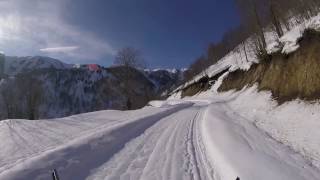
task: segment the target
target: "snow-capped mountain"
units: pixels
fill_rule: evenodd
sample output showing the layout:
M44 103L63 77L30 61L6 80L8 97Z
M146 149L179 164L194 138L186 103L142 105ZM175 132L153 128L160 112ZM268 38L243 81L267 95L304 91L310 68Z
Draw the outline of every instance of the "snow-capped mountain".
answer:
M122 67L115 67L105 68L98 65L86 65L76 66L63 63L58 60L46 57L6 57L5 62L5 78L1 80L0 89L0 119L13 118L35 119L42 118L55 118L75 114L100 110L111 109L115 109L122 110L126 109L127 98L126 94L124 70ZM183 81L182 71L173 72L164 70L145 72L139 70L131 69L131 73L129 81L132 86L129 96L132 104L133 109L139 108L144 106L151 100L157 98L161 98L166 95L166 90L175 88Z
M5 74L11 75L15 75L19 73L27 72L32 71L38 69L50 68L59 69L67 69L72 67L74 65L68 64L66 64L56 59L50 58L51 57L35 56L20 57L12 56L5 56L5 66L4 70Z
M144 71L149 80L155 85L158 90L158 91L162 92L163 95L165 95L169 92L170 92L175 88L181 83L183 82L184 78L184 74L185 70L183 69L158 69L150 70L146 69Z

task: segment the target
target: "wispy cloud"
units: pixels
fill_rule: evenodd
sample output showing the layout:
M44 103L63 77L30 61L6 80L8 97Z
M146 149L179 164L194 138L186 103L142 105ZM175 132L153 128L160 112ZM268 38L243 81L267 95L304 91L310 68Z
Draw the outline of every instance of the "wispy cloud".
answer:
M74 51L80 48L77 46L65 46L63 47L53 47L40 49L40 51L48 53L66 53Z
M0 0L0 49L10 55L24 56L29 55L35 55L43 53L50 53L50 56L62 59L73 59L73 61L93 60L100 59L105 56L111 56L115 54L115 49L107 42L101 38L97 37L93 34L73 26L67 23L62 16L62 7L66 0L27 0ZM64 46L69 44L74 44L77 46Z

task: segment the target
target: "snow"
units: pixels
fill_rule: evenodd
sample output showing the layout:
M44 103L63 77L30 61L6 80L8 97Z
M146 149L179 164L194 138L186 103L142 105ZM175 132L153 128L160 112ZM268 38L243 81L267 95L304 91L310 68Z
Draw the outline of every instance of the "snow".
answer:
M319 30L320 26L320 14L317 14L319 15L313 17L298 24L297 23L293 23L292 27L289 32L288 30L282 37L278 38L274 38L277 36L275 35L271 35L267 36L268 44L267 42L268 46L267 49L268 53L273 53L278 51L281 43L283 45L282 52L282 53L287 54L289 54L295 51L299 48L299 45L297 41L301 36L302 38L303 32L307 29L312 29ZM293 19L292 17L291 22L295 22L297 21L294 17Z
M137 111L130 111L126 112L116 111L104 111L80 115L62 119L52 120L33 121L19 120L10 120L2 121L0 125L1 148L0 151L0 179L42 179L50 177L49 171L55 168L62 174L64 179L81 179L88 174L90 169L86 169L86 166L93 168L106 161L123 146L126 142L139 135L147 128L155 123L160 119L169 115L189 105L182 105L178 106L172 106L169 108L157 108L147 107ZM76 171L77 174L71 173Z
M258 92L256 86L244 89L238 92L231 91L224 93L217 93L214 85L211 90L199 94L193 97L185 98L183 100L192 102L201 101L211 102L205 113L202 125L203 140L215 173L214 179L232 179L236 176L246 179L318 179L320 166L320 147L319 140L320 134L319 130L320 126L320 106L319 102L314 102L310 103L299 100L288 102L279 106L271 97L271 93L267 92ZM223 79L225 75L220 78Z
M306 105L296 102L278 107L270 98L270 94L257 92L255 88L249 88L239 92L229 92L217 95L213 90L191 98L160 101L153 101L145 108L133 111L102 111L78 115L60 119L35 121L17 120L6 120L0 122L0 134L1 142L0 157L0 179L49 179L51 169L57 169L61 179L142 179L172 179L179 180L204 179L213 180L235 179L239 177L243 179L280 180L284 179L315 180L320 176L320 171L317 165L319 154L318 131L320 123L316 120L320 112L315 104L312 111L315 115L311 119L310 108L302 108ZM301 122L303 116L308 119Z
M256 86L250 87L246 87L239 92L231 91L223 93L216 92L223 80L229 73L238 69L248 70L253 63L260 63L254 53L254 49L252 37L228 54L216 64L210 67L190 81L176 89L171 95L169 99L181 100L181 96L182 89L196 82L205 76L211 77L229 68L229 71L223 74L213 85L210 90L198 94L193 97L187 97L182 100L194 102L205 102L209 103L200 124L203 143L214 174L214 179L234 179L237 175L243 179L319 179L320 159L320 145L319 141L320 133L320 101L306 102L299 99L285 103L279 106L272 98L270 92L258 92ZM290 54L299 48L298 39L302 37L303 32L308 28L320 30L320 14L308 20L304 20L301 24L293 18L290 31L285 32L284 36L278 38L274 32L266 31L267 49L268 53L273 53L282 50L282 53ZM246 46L248 60L246 59L242 47L244 43Z
M62 69L67 69L72 68L73 65L69 64L66 64L56 59L50 58L51 57L34 56L20 57L10 56L6 56L5 59L5 73L9 75L15 75L19 73L37 69L49 68Z
M145 69L142 71L149 72L153 72L162 71L166 71L170 73L175 74L179 72L180 71L182 72L187 71L187 68L176 69L176 68L171 69L169 68L157 68L153 69Z
M220 87L223 82L223 81L229 74L229 72L225 72L225 73L218 78L218 79L213 85L211 89L212 91L217 92L219 87Z
M204 140L208 153L211 157L211 161L213 162L213 166L217 173L215 177L217 179L233 179L238 176L244 179L257 179L261 180L280 179L294 179L298 180L305 179L317 179L319 176L319 170L309 165L308 166L308 161L304 159L298 154L269 137L264 132L259 130L251 123L231 109L224 103L219 103L209 107L207 118L202 125Z
M171 99L173 100L159 101L161 100L151 101L149 102L148 105L154 107L160 108L165 107L169 107L175 105L179 105L183 104L187 105L189 104L190 106L190 102L186 101L187 102L175 99Z
M295 51L299 48L299 45L297 43L297 39L302 36L303 31L300 28L302 27L298 26L291 30L291 32L287 33L282 37L281 36L280 42L284 44L284 46L282 50L282 53L288 54Z
M193 125L189 119L183 118L187 115L189 117L195 117L197 114L198 108L193 108L180 111L163 119L154 126L147 130L144 134L130 142L118 153L109 161L99 168L92 171L92 175L86 179L117 179L121 180L130 179L173 179L177 180L200 179L200 177L207 179L206 175L201 176L200 172L205 170L193 163L196 157L194 150L194 145L191 140L195 136L188 130L192 130Z
M320 107L319 102L309 103L298 100L286 103L278 106L276 102L271 99L271 94L267 92L260 92L258 93L255 87L249 88L236 93L227 92L229 93L218 94L217 90L221 84L223 79L227 76L228 72L221 76L209 91L198 94L197 98L205 99L214 96L219 99L230 99L235 98L231 101L228 101L228 106L247 120L253 123L259 128L278 141L284 144L301 154L315 166L320 167L320 145L319 140L320 134L318 130L320 126L319 118L320 116ZM282 53L290 54L299 48L297 42L307 28L311 28L316 30L320 30L320 14L310 19L302 21L301 23L293 23L291 30L286 32L281 38L278 38L275 33L268 31L265 33L267 41L267 50L269 53L278 52L281 43L283 46ZM224 70L226 66L230 66L230 71L236 70L250 64L242 63L238 63L240 56L236 49L223 58L219 63L208 68L205 72L212 75L216 74L220 71ZM253 63L258 62L253 54L248 54ZM170 98L181 98L176 94L172 94ZM250 43L250 38L244 43L246 44ZM291 22L298 22L293 17ZM201 78L201 75L194 80ZM182 93L178 89L176 92Z
M198 81L205 76L212 77L226 70L233 71L237 70L238 69L248 70L251 66L254 63L258 63L258 61L255 54L255 46L254 46L252 38L250 38L243 44L241 44L215 64L209 67L201 73L196 76L191 80L182 85L174 90L173 93L176 93L185 87L186 87ZM246 52L244 52L244 51L244 45L246 50Z
M167 106L169 104L165 101L151 101L147 104L154 107L158 107L158 108Z
M155 72L160 71L166 71L173 74L177 73L177 72L181 70L175 69L167 69L157 68L152 70L147 69L144 71L151 71Z
M271 99L271 94L267 92L257 92L256 87L252 87L242 91L234 100L228 103L231 108L261 129L280 142L290 147L301 154L307 159L311 161L312 164L320 168L320 146L319 142L320 132L319 130L320 126L320 104L317 102L313 103L309 103L297 100L283 104L278 106L276 102Z

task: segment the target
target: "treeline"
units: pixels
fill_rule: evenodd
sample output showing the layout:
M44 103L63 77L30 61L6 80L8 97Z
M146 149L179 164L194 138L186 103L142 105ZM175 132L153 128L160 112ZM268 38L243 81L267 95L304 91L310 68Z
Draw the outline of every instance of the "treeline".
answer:
M292 27L291 23L298 23L317 14L320 6L320 0L234 0L237 6L241 17L241 25L227 32L220 42L209 44L206 53L195 60L190 66L188 71L186 71L185 76L186 80L189 80L210 66L216 63L227 54L242 43L244 51L246 51L246 49L244 41L250 37L253 37L257 56L263 57L267 54L266 49L267 44L266 42L265 29L272 30L280 37ZM292 22L294 16L296 22Z
M34 78L27 74L23 74L21 75L17 75L14 80L12 79L4 81L3 82L0 89L0 94L1 104L3 107L0 117L2 119L25 119L34 120L39 118L39 109L40 105L43 100L43 96L45 91L41 85L41 81Z

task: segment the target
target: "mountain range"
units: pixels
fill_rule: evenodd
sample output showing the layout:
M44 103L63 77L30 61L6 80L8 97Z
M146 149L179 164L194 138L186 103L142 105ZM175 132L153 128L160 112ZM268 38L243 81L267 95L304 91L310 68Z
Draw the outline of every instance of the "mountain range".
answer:
M39 56L19 57L4 56L4 71L1 76L0 87L0 119L25 119L56 118L81 113L108 109L123 110L127 109L126 105L127 99L125 91L124 75L125 71L124 67L119 66L106 68L98 65L77 65L67 64L52 58ZM176 87L183 82L183 74L184 70L168 70L164 69L148 70L138 70L131 67L129 80L134 88L130 88L128 95L132 103L132 109L140 108L146 105L150 100L166 98L168 92Z

